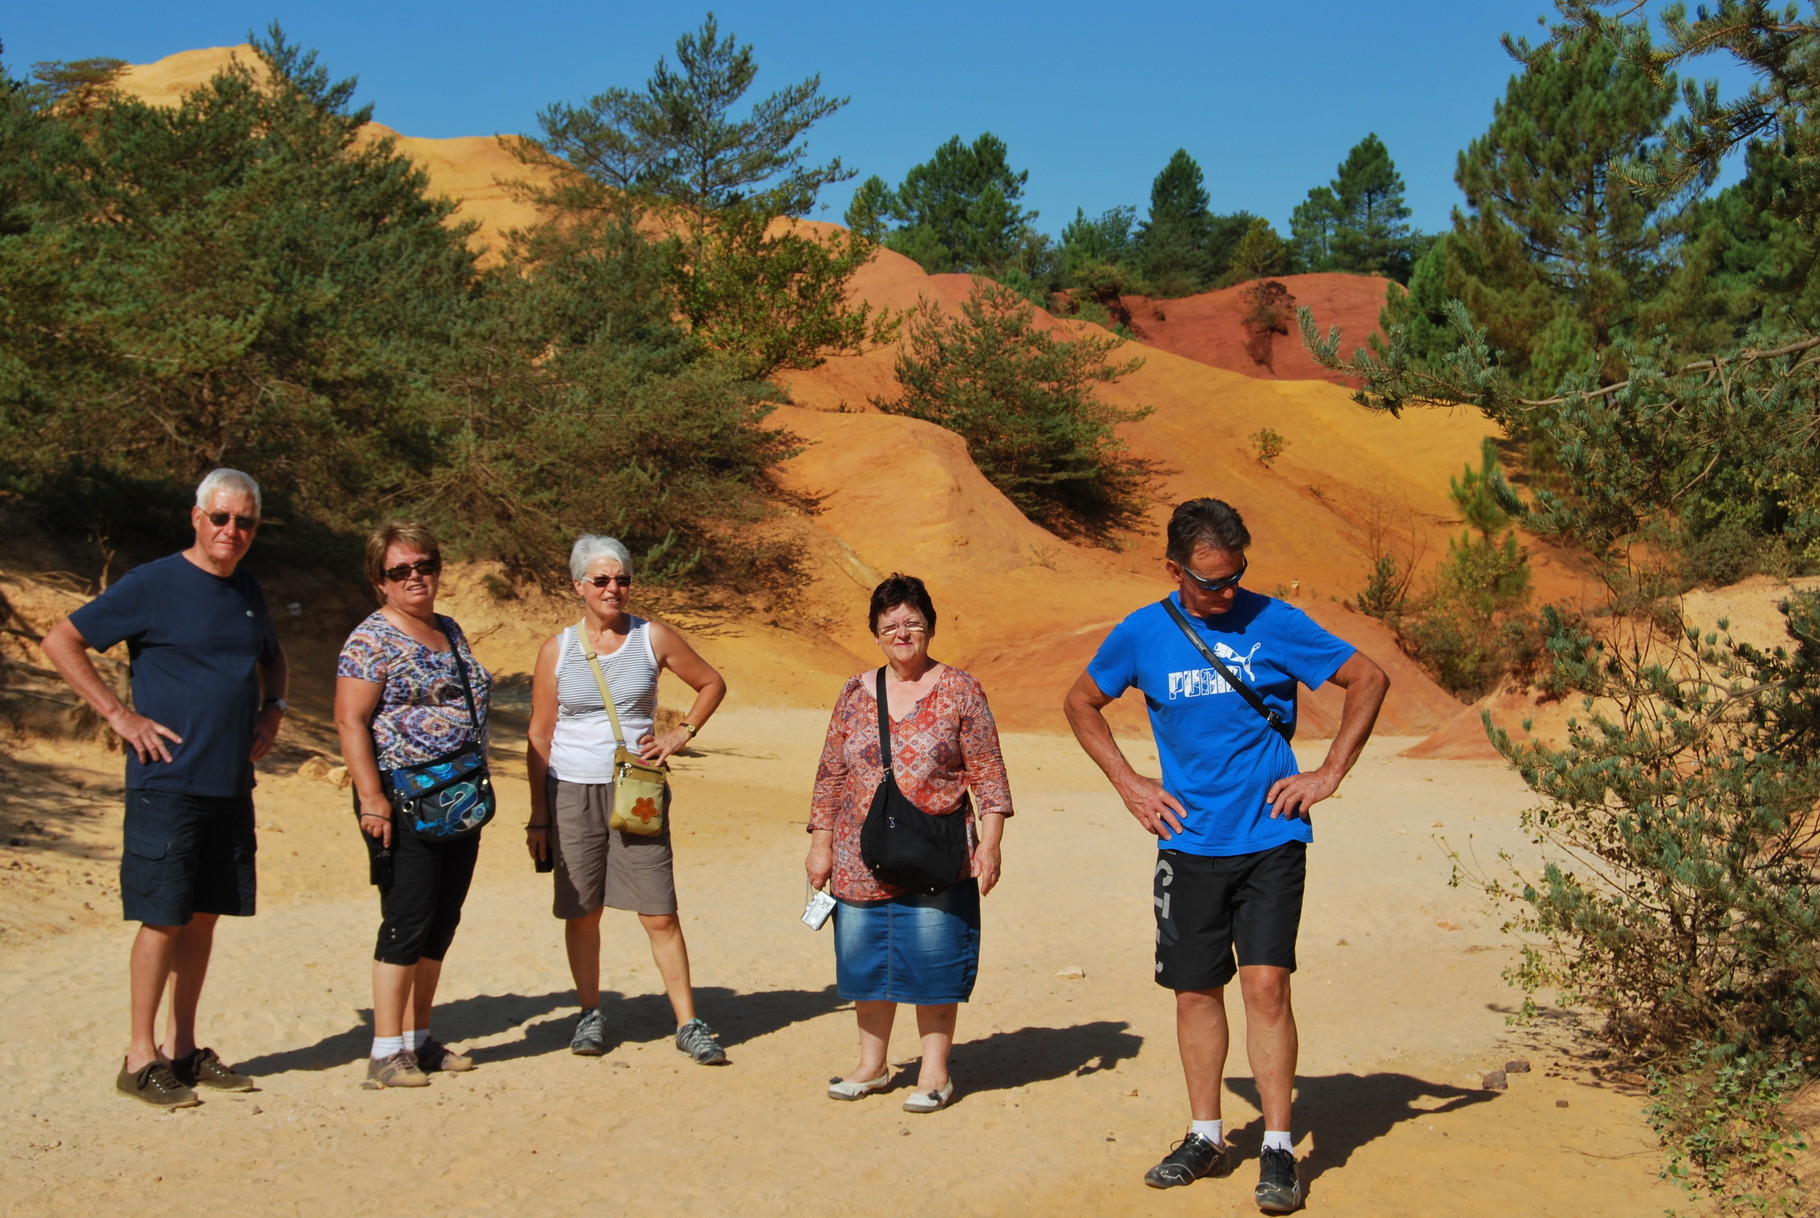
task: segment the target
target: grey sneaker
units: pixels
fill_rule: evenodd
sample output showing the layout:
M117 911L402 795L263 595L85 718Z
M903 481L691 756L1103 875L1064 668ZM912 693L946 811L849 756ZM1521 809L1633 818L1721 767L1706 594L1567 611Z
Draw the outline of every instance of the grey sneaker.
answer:
M364 1089L377 1090L392 1088L425 1087L430 1086L430 1079L419 1067L416 1054L412 1050L403 1049L383 1059L369 1059L366 1078L362 1085Z
M679 1051L689 1054L697 1064L709 1065L727 1064L727 1058L724 1050L707 1024L698 1017L679 1027L675 1036L675 1044Z
M576 1055L587 1056L602 1056L606 1050L605 1041L604 1016L597 1008L585 1011L580 1017L571 1040L571 1052Z
M1297 1174L1295 1157L1292 1151L1267 1147L1260 1152L1260 1179L1255 1191L1255 1202L1263 1213L1280 1214L1292 1213L1301 1207L1302 1195Z
M172 1060L171 1068L179 1082L191 1088L200 1086L230 1092L249 1092L255 1090L255 1082L253 1078L239 1073L221 1061L214 1049L203 1047Z
M1160 1189L1187 1185L1204 1176L1221 1178L1229 1174L1233 1167L1226 1145L1215 1143L1190 1131L1160 1162L1145 1174L1144 1182L1151 1187Z
M192 1089L179 1081L168 1062L160 1058L149 1063L137 1071L130 1070L123 1059L123 1066L117 1078L117 1090L126 1095L157 1107L170 1109L196 1106L201 1103Z

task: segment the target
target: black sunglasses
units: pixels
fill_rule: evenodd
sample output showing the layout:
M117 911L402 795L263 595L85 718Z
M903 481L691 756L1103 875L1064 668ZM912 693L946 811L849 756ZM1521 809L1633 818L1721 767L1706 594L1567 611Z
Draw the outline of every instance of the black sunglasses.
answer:
M614 576L602 575L582 578L579 582L589 584L598 589L603 589L611 585L616 585L622 588L630 587L632 583L632 577L623 574Z
M1182 574L1203 591L1212 592L1222 591L1237 585L1248 570L1248 560L1242 558L1239 570L1230 576L1218 579L1206 579L1195 574L1183 563L1175 564Z
M382 570L383 577L390 582L402 582L414 573L423 576L433 576L439 574L441 567L440 561L436 559L425 559L409 564L402 564Z
M241 515L220 511L210 511L203 514L211 525L217 528L225 527L231 519L241 532L251 532L259 525L259 518L252 516Z

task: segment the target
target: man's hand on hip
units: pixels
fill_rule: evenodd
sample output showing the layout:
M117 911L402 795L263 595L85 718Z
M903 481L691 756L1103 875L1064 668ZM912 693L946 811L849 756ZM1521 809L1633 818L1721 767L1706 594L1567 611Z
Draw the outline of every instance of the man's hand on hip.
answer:
M156 760L169 763L173 758L165 741L180 745L183 739L166 726L123 707L107 719L110 726L137 754L142 764Z
M1273 783L1267 795L1267 804L1271 807L1271 818L1298 817L1306 821L1314 804L1332 795L1339 783L1339 778L1328 774L1323 768L1282 778Z
M1176 798L1169 794L1157 780L1133 773L1127 781L1119 784L1117 788L1128 810L1139 823L1154 836L1167 840L1182 832L1186 811Z

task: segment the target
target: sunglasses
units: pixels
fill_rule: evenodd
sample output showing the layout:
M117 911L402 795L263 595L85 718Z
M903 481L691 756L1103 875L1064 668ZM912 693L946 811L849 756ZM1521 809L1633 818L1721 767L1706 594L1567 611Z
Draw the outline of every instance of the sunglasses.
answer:
M629 588L632 583L632 577L625 575L610 576L605 574L591 577L584 577L578 582L588 584L598 589L602 589L615 585L621 588Z
M382 570L382 574L388 582L402 582L414 573L425 577L439 575L441 568L439 559L425 559L409 564L402 564Z
M231 520L241 532L251 532L259 525L259 518L252 516L240 515L222 511L211 511L203 514L213 527L224 528Z
M1230 576L1218 579L1207 579L1197 575L1187 568L1185 564L1177 563L1176 567L1183 575L1203 591L1212 592L1222 591L1236 586L1247 572L1248 560L1242 558L1240 570Z

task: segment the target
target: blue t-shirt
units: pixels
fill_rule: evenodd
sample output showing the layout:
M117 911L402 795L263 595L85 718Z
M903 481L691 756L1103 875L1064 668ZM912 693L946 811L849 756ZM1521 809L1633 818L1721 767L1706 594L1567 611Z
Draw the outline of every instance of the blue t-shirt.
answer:
M124 639L128 644L134 710L176 732L182 744L166 743L173 760L141 762L133 748L127 747L127 788L171 791L198 796L234 796L249 793L255 784L250 752L262 695L258 667L275 661L281 650L258 582L241 568L225 580L202 569L179 553L132 568L95 600L71 613L70 622L90 646L102 652Z
M1087 668L1088 674L1104 695L1115 698L1134 686L1144 694L1160 757L1162 785L1187 811L1182 833L1159 843L1160 847L1205 856L1230 856L1266 850L1293 840L1312 841L1311 825L1298 817L1270 818L1266 797L1274 781L1299 772L1290 744L1204 661L1161 604L1150 604L1128 616L1112 630ZM1296 608L1272 598L1240 588L1229 611L1208 621L1183 612L1206 646L1294 730L1297 683L1314 688L1329 680L1355 651ZM1170 597L1181 608L1179 593Z

